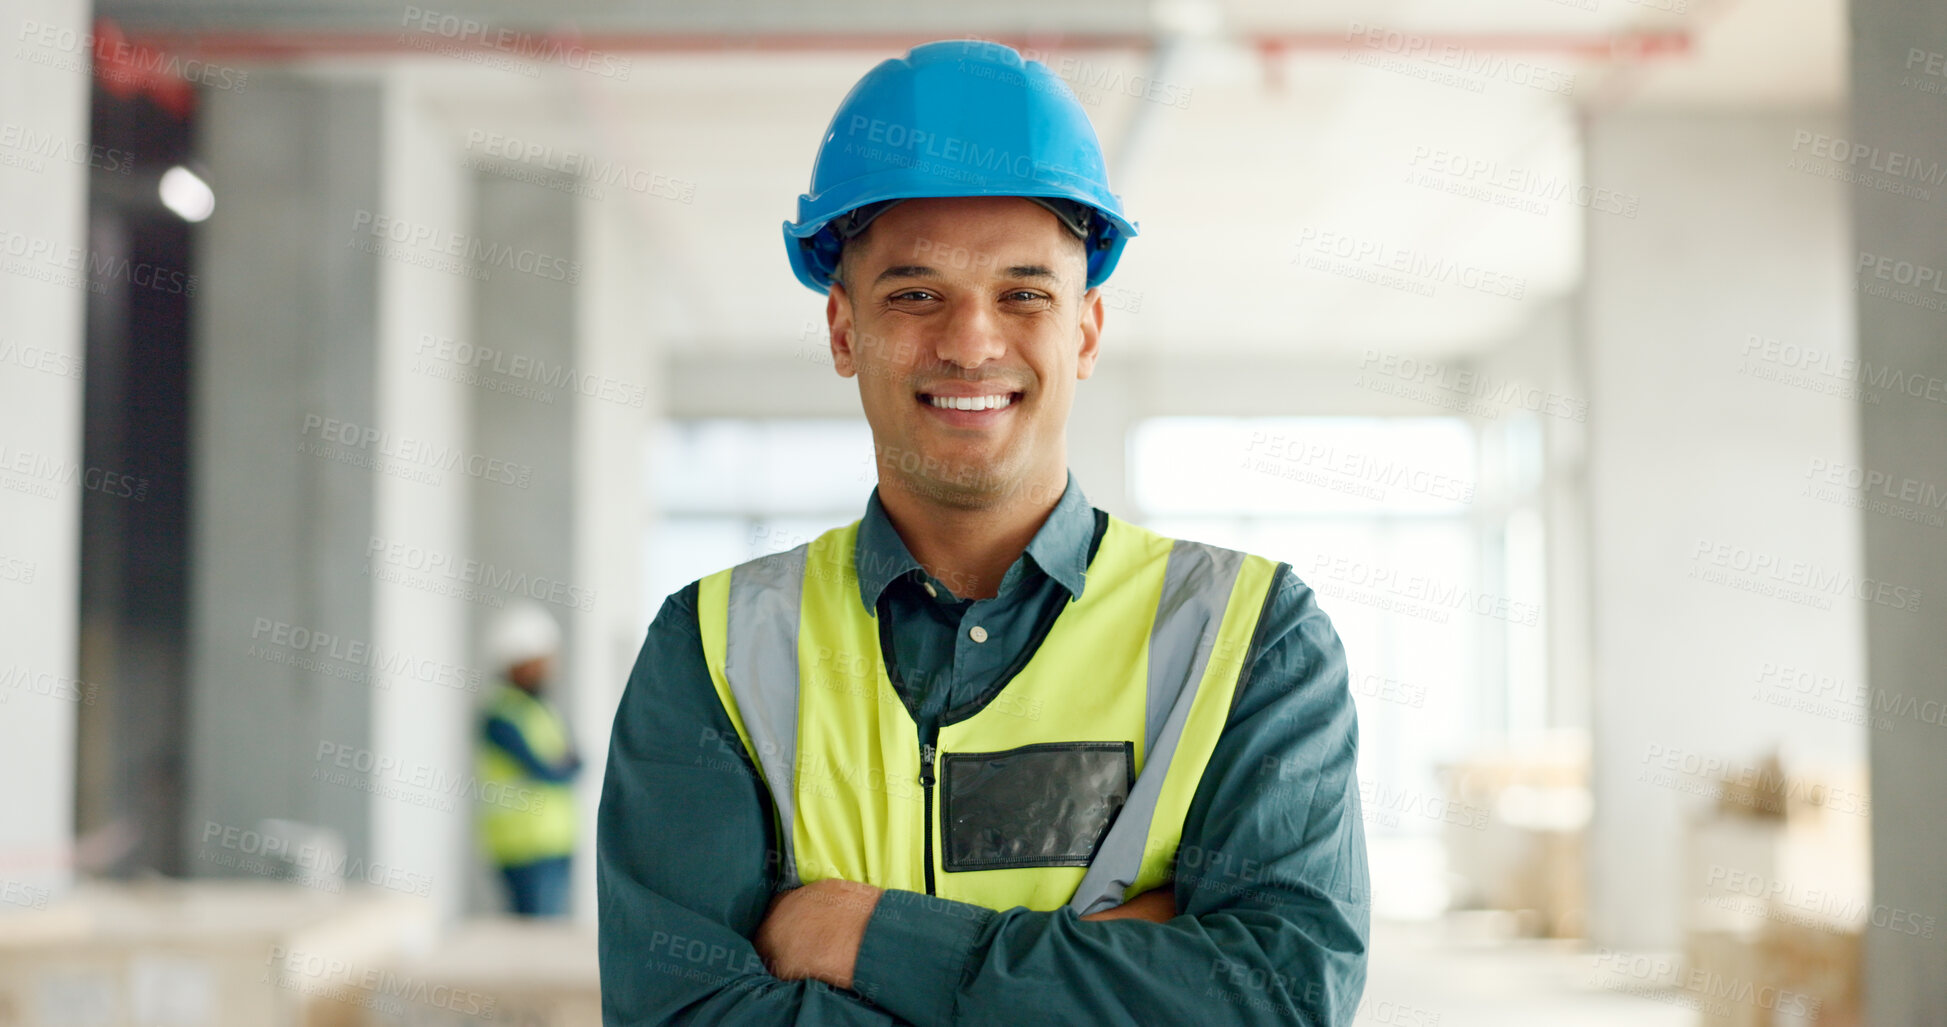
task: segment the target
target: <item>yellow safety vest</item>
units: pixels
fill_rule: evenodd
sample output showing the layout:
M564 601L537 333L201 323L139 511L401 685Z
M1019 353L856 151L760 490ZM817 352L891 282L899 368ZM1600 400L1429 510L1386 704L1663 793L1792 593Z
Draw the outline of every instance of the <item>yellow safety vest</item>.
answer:
M1168 881L1187 810L1228 715L1253 634L1277 578L1278 565L1261 557L1165 537L1110 516L1081 593L1064 608L1028 662L978 711L946 711L934 746L922 746L917 725L890 682L875 615L861 601L855 563L857 521L790 551L760 558L701 579L699 631L717 693L771 795L778 820L786 886L831 877L926 893L994 908L1073 909L1078 915L1107 908Z
M483 846L499 866L517 866L573 853L577 825L571 784L540 781L529 776L520 763L498 746L483 740L477 747L476 773L480 806L478 825ZM499 716L511 723L540 762L558 765L570 752L569 736L558 714L542 700L506 682L499 682L485 712L487 717Z

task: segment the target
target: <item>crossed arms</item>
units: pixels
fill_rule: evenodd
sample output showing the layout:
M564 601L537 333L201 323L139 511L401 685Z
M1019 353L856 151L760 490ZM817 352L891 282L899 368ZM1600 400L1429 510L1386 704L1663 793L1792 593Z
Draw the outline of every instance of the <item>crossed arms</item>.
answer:
M817 979L840 988L852 988L857 953L871 916L884 890L872 885L833 878L821 880L781 893L773 902L753 942L760 957L773 974L784 980ZM1176 916L1173 885L1148 891L1117 907L1081 916L1083 922L1135 918L1161 924Z

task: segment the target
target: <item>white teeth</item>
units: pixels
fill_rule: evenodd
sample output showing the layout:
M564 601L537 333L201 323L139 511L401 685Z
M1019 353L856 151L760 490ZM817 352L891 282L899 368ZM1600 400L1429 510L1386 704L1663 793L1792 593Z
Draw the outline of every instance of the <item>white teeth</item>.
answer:
M974 397L951 397L934 395L927 397L934 407L969 411L1001 408L1010 405L1012 401L1012 394L996 394Z

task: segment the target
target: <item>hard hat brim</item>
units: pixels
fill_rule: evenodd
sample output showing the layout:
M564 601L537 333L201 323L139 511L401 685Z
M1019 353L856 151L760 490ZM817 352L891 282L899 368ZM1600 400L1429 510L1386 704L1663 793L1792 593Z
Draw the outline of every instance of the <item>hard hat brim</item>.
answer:
M829 292L842 243L835 231L827 230L832 220L859 207L889 200L983 196L1008 196L1074 200L1087 205L1097 213L1096 223L1085 243L1089 248L1087 286L1092 288L1101 284L1113 272L1127 239L1140 233L1138 224L1124 217L1118 210L1107 209L1081 191L1052 189L1030 193L1011 188L982 189L970 188L929 190L913 188L911 181L900 181L875 190L866 185L837 205L832 214L812 220L782 223L783 238L794 274L807 287L820 294ZM800 208L822 206L833 209L829 195L822 197L800 196Z

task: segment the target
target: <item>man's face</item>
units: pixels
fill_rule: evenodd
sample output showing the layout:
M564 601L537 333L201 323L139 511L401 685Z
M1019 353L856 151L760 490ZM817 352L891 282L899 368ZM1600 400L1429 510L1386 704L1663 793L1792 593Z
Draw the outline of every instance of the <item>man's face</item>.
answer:
M1077 381L1092 373L1104 314L1098 290L1085 289L1086 265L1082 244L1045 207L1014 197L911 199L889 209L847 247L843 285L832 286L827 313L835 365L840 375L859 377L863 409L875 436L882 485L895 476L905 490L952 507L981 509L1017 497L1023 487L1047 487L1056 498L1066 480L1065 428Z
M544 688L552 673L552 656L540 656L509 666L508 677L511 682L528 692L538 692Z

